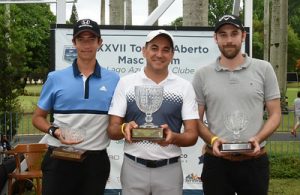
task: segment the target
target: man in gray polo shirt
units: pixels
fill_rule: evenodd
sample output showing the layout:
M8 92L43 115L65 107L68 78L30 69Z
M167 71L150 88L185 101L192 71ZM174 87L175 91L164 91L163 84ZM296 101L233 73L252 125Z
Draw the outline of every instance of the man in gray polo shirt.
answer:
M242 24L238 17L231 15L225 15L216 23L214 37L215 41L218 45L221 54L215 62L198 70L195 75L193 80L193 84L196 94L199 107L200 122L199 135L207 144L202 175L203 187L205 195L232 195L236 194L251 195L256 194L267 195L269 178L269 164L268 157L264 149L265 141L276 129L279 125L281 116L280 101L280 93L275 73L270 63L265 61L251 58L241 52L241 46L246 37L246 33ZM237 142L242 142L249 145L249 148L236 150ZM264 106L266 106L269 117L267 121L263 121ZM208 127L202 123L204 111L208 122ZM235 146L229 150L224 149L225 143L233 143L228 146Z

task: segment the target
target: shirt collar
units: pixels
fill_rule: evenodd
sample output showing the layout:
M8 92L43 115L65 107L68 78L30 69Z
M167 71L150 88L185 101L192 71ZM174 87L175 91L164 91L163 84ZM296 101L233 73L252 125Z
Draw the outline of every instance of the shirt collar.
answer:
M152 80L150 78L146 76L145 71L144 72L145 67L141 68L141 69L140 73L139 73L142 78L143 79L148 80ZM168 75L166 79L165 79L160 83L162 83L167 80L171 80L175 79L175 76L169 69L168 74Z
M250 59L246 53L241 55L245 56L243 57L245 58L244 63L234 69L234 71L235 71L248 68L251 64L251 57ZM226 71L230 70L228 68L221 65L220 63L220 59L221 57L219 56L216 61L216 65L215 67L216 71Z
M72 63L74 77L82 75L81 74L81 73L78 68L77 59L77 58L73 61L73 65ZM95 71L91 74L97 77L101 78L101 67L96 59L96 64L94 70Z

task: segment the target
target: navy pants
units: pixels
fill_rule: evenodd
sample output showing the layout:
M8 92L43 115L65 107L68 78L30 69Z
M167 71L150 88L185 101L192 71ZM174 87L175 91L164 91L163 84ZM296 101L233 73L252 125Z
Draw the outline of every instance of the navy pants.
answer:
M269 175L269 162L267 154L265 154L259 157L248 160L240 161L232 161L213 156L209 154L204 154L204 162L203 169L201 177L203 184L203 190L205 195L235 195L235 193L238 195L268 195Z
M65 160L62 160L51 157L52 149L49 149L46 154L42 163L43 178L42 183L42 194L45 195L103 195L106 183L109 176L110 170L110 162L106 150L98 151L87 151L87 157L81 162L77 162Z

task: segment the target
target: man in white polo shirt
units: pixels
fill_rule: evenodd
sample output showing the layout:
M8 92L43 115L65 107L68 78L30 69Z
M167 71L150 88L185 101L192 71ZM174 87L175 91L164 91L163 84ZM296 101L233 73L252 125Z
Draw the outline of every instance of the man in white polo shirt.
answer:
M174 45L173 36L168 32L164 30L156 30L150 32L147 37L145 46L143 48L143 55L146 61L146 65L140 72L122 77L119 82L113 97L112 103L109 111L110 119L108 132L111 139L126 139L124 150L125 153L121 173L122 195L139 195L143 194L162 195L182 195L183 181L183 176L180 159L181 151L180 146L190 146L195 144L198 138L197 127L198 112L197 104L195 100L195 94L191 83L171 73L168 68L174 54ZM165 140L156 142L144 140L132 142L131 135L131 130L145 123L145 114L138 107L135 99L134 86L145 86L143 85L163 86L163 101L161 106L157 111L152 114L153 119L153 123L163 128L164 133L166 137ZM184 127L182 131L182 123Z

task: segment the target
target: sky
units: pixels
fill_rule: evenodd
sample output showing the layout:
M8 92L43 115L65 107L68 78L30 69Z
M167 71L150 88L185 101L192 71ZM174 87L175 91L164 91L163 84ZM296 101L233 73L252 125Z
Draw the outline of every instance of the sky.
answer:
M76 6L79 18L80 19L89 18L96 21L100 24L100 0L77 0ZM148 8L148 0L132 0L132 25L143 25L147 18ZM182 0L175 0L173 3L159 19L159 25L169 24L177 18L182 16ZM69 20L71 13L72 7L72 3L67 3L66 8L66 20ZM106 25L110 24L109 23L108 14L109 7L108 9L109 0L106 0ZM51 9L55 15L56 13L56 4L52 4ZM159 0L159 6L163 1L165 0Z

